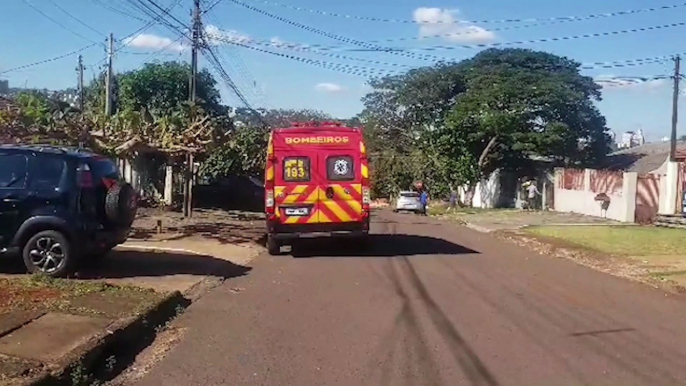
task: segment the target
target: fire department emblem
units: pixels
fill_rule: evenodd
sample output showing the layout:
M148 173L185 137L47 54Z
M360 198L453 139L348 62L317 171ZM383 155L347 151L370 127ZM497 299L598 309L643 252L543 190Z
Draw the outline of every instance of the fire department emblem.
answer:
M345 159L340 159L335 161L334 166L334 173L338 175L342 176L347 174L349 169L348 163Z

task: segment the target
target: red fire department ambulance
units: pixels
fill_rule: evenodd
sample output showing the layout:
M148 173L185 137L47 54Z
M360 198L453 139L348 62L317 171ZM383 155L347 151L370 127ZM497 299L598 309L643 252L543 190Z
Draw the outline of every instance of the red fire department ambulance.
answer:
M270 254L279 254L281 246L297 238L319 236L349 236L367 240L369 230L370 210L369 171L361 129L344 127L336 123L306 123L273 130L269 139L265 178L265 205L267 217L268 247Z

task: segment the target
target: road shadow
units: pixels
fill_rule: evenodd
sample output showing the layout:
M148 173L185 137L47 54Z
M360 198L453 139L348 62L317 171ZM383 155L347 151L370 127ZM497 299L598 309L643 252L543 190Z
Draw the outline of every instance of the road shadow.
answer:
M357 240L353 239L324 239L298 240L293 246L291 254L297 258L324 257L382 257L436 255L455 255L478 254L479 252L463 246L438 238L426 236L399 234L372 234L366 247Z
M138 251L114 251L97 263L85 261L83 268L79 270L77 277L81 279L111 279L184 275L199 276L211 276L226 279L246 275L252 268L233 263L229 261L210 256L204 255L177 253L161 253Z

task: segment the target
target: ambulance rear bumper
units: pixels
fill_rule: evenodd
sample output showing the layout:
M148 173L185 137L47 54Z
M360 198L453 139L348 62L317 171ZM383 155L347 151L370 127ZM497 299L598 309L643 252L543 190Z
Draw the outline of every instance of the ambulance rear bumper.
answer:
M334 223L322 224L291 224L267 223L268 233L273 239L284 240L304 238L333 237L363 237L368 235L369 231L369 220L362 222Z

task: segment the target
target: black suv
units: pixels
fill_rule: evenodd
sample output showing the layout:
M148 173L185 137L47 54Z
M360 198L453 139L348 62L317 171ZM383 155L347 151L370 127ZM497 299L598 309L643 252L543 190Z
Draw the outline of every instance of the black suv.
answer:
M116 163L107 158L85 150L37 145L0 145L0 254L20 252L28 270L33 273L42 273L55 277L64 277L76 271L81 264L105 255L113 248L126 240L137 212L138 198L132 186L122 181Z

